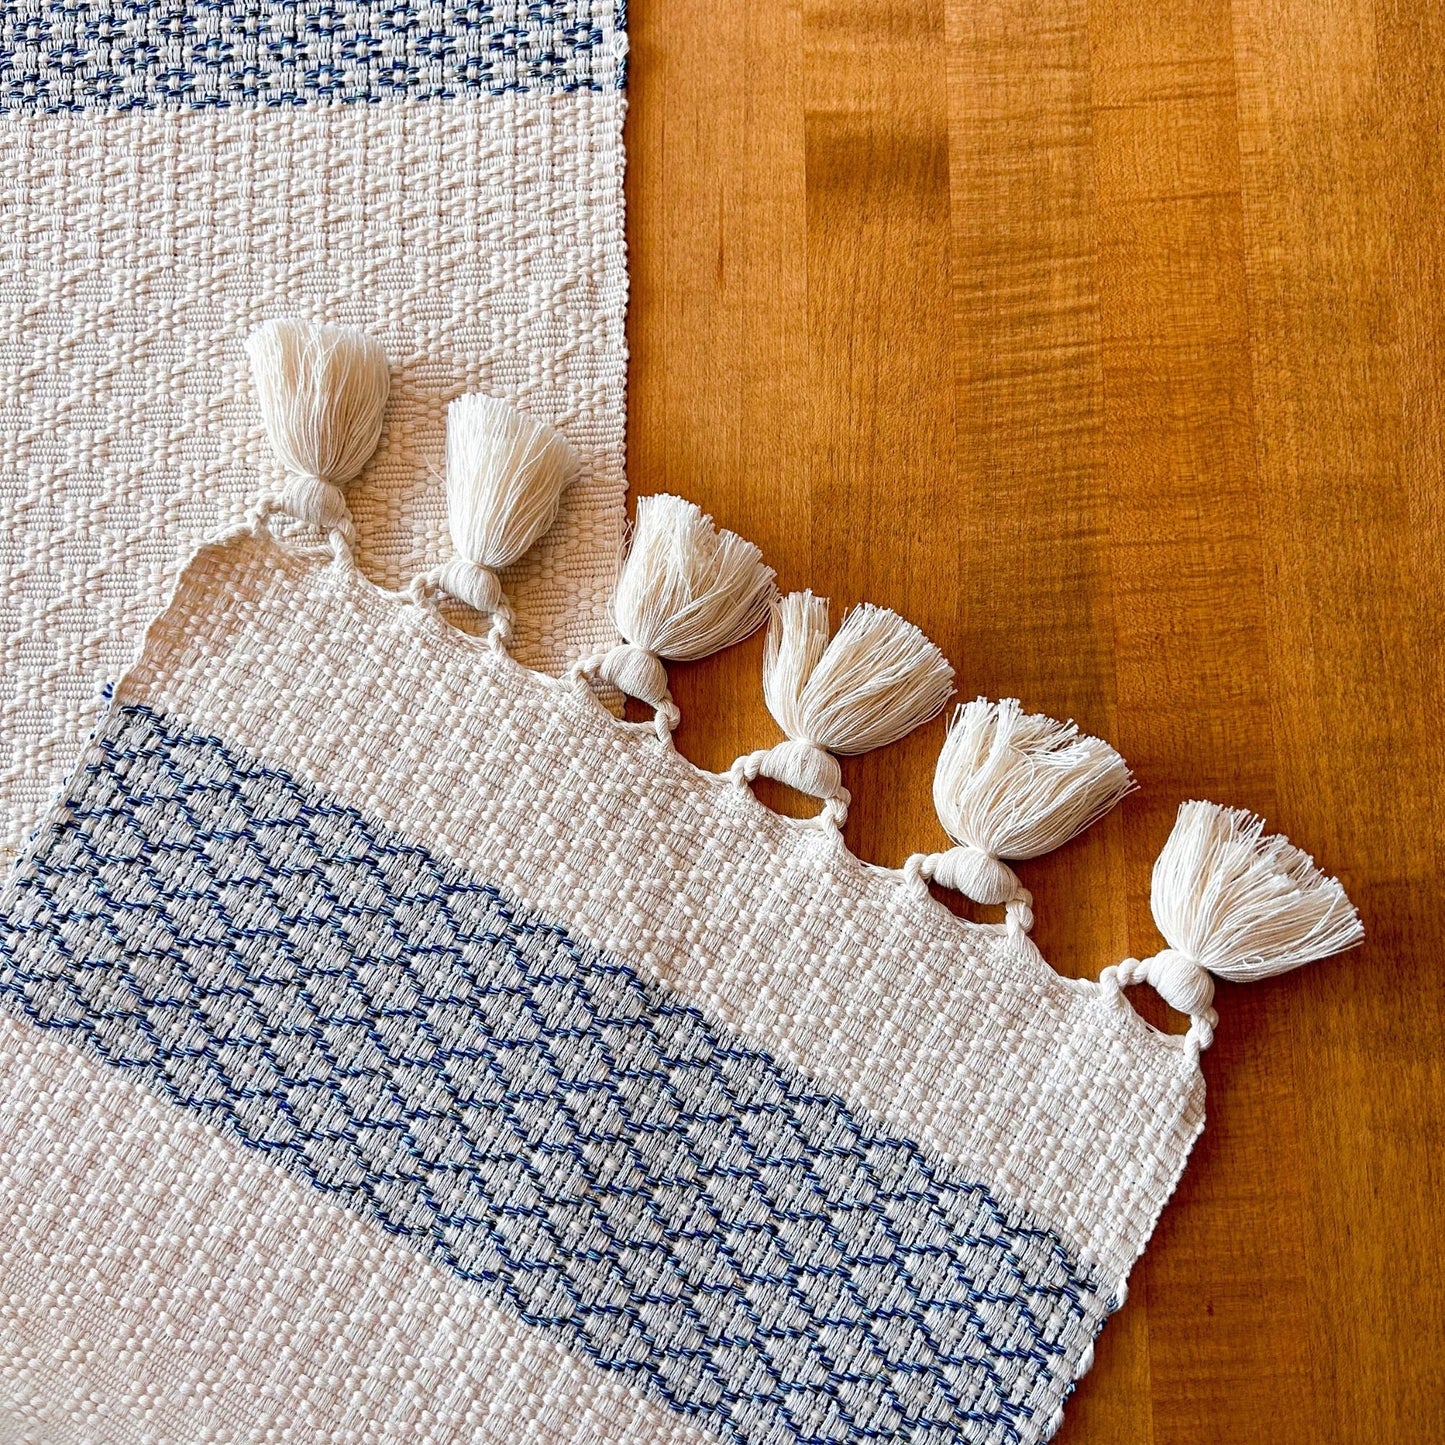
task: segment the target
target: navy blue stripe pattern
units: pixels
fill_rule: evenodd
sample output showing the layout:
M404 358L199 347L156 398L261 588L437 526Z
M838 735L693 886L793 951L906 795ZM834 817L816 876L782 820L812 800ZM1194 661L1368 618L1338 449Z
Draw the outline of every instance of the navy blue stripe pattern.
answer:
M1096 1289L1055 1237L938 1162L615 961L512 905L497 891L284 774L141 707L113 711L58 815L6 891L0 913L0 1000L45 1028L59 1030L474 1282L490 1299L732 1441L1031 1441L1056 1409L1100 1314Z
M619 44L623 16L616 0L7 0L0 12L0 110L169 109L280 106L412 97L443 98L461 95L619 89L625 69Z

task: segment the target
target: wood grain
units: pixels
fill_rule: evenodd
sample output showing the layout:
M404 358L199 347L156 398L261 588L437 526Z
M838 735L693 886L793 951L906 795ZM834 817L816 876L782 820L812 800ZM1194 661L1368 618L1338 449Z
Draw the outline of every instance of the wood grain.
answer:
M1442 854L1442 369L1445 365L1445 10L1428 0L912 0L742 0L730 7L659 0L634 9L629 196L633 278L630 470L635 491L679 490L762 544L785 586L892 604L921 623L957 663L961 693L1010 694L1111 737L1134 765L1143 789L1081 841L1022 870L1037 899L1039 944L1062 972L1082 975L1158 945L1147 907L1148 871L1181 797L1208 796L1258 809L1345 879L1370 933L1361 951L1260 986L1220 989L1221 1033L1206 1059L1211 1125L1073 1404L1060 1441L1299 1445L1445 1440L1445 1108ZM852 848L887 865L942 842L927 791L943 723L846 767ZM712 768L778 736L761 703L758 640L675 675L683 752Z

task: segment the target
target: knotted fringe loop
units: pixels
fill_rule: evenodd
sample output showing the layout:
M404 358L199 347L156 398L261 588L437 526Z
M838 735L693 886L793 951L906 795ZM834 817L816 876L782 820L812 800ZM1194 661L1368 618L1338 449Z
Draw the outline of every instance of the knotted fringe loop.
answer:
M457 397L448 408L446 486L449 526L457 556L444 566L439 580L443 589L495 619L497 633L503 641L510 632L511 614L497 573L527 552L553 524L562 492L574 481L581 467L576 453L556 428L521 412L501 400L477 393Z
M1193 800L1181 805L1174 827L1153 869L1151 907L1155 922L1169 946L1151 959L1131 960L1105 972L1102 980L1120 986L1147 981L1171 1006L1195 1020L1191 1032L1201 1048L1209 1046L1217 1019L1212 1007L1214 977L1246 983L1283 973L1356 945L1363 939L1363 924L1339 881L1322 873L1309 856L1278 835L1265 836L1263 820L1246 811Z
M361 472L377 447L389 390L389 367L379 343L358 328L323 325L295 319L275 319L254 330L246 342L265 426L274 452L291 475L275 507L303 521L350 537L350 513L341 489Z
M848 798L834 754L853 755L887 745L939 713L952 691L953 669L939 649L918 628L888 609L864 603L851 611L830 641L827 599L803 592L790 594L774 603L765 652L763 684L767 706L789 741L737 760L732 775L747 782L765 775L825 801L824 816L839 824L846 818Z
M580 674L599 677L658 710L660 728L670 733L679 718L670 697L664 661L695 661L736 643L763 624L776 593L773 570L765 564L757 546L719 527L695 505L673 495L639 498L629 553L620 574L613 601L614 618L625 644L577 666Z
M1026 714L1015 698L994 702L980 698L957 709L936 767L933 790L936 810L945 830L959 847L910 860L922 876L961 892L979 904L1010 906L1009 918L1027 930L1032 924L1031 897L1004 860L1028 860L1063 845L1112 808L1135 785L1123 758L1106 742L1041 714Z

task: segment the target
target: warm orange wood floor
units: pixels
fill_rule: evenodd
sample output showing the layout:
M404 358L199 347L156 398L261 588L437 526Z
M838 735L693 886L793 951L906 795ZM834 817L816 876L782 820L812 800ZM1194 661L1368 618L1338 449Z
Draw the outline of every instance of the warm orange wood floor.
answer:
M1445 7L1426 0L958 0L644 0L633 7L629 199L633 301L630 469L636 491L680 490L762 544L785 585L892 605L920 623L957 663L961 694L1011 695L1109 737L1133 764L1143 790L1079 843L1020 870L1036 897L1040 946L1061 971L1082 975L1159 945L1146 905L1150 865L1181 798L1198 795L1257 809L1345 880L1370 933L1363 949L1264 985L1220 988L1221 1031L1206 1058L1211 1124L1057 1437L1070 1445L1445 1442L1445 1269L1442 1265L1445 974L1440 919L1442 369L1445 365ZM861 856L889 864L944 843L928 798L941 720L902 744L844 766L857 803L846 834ZM758 641L676 676L683 752L711 767L778 736L762 710Z

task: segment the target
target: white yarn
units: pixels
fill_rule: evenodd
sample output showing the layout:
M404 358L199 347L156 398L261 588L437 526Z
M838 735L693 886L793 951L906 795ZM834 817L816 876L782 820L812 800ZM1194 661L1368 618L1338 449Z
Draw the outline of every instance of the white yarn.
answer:
M856 754L883 746L925 722L942 708L952 690L953 669L940 651L918 628L887 609L863 603L848 614L836 635L829 640L828 601L805 590L774 601L765 650L763 677L765 701L789 741L737 759L731 775L742 782L764 775L824 801L823 820L838 827L846 820L849 800L834 754Z
M808 739L802 693L827 648L829 637L828 599L814 596L810 591L788 593L773 602L765 647L763 670L763 687L765 702L771 714L790 739Z
M1210 1040L1216 1018L1211 1007L1215 991L1213 976L1183 954L1172 949L1166 949L1142 961L1130 960L1120 967L1120 981L1124 983L1148 983L1170 1007L1195 1019L1204 1019L1208 1026Z
M1263 836L1263 821L1246 810L1224 808L1205 801L1182 803L1174 827L1152 870L1151 911L1169 947L1147 960L1130 959L1104 972L1100 981L1116 987L1148 982L1171 1007L1192 1017L1190 1036L1200 1050L1210 1045L1217 1016L1212 1008L1215 976L1242 983L1271 977L1351 947L1363 940L1363 925L1339 881L1322 873L1308 856L1279 835Z
M933 797L941 823L960 848L919 860L926 875L984 904L1004 903L1023 895L1022 885L1000 859L1031 859L1062 845L1111 809L1134 785L1125 761L1108 743L1041 714L1025 714L1018 699L977 699L957 709L935 770Z
M662 660L694 661L734 644L761 625L776 594L774 574L755 545L728 530L720 529L695 504L665 493L639 499L630 548L615 589L612 613L625 644L579 665L581 673L600 677L658 709L659 729L669 735L678 720Z
M630 549L616 588L612 607L619 631L627 641L659 657L675 661L697 660L737 643L766 621L775 593L774 574L757 547L729 530L721 529L693 503L665 493L638 499Z
M1309 856L1280 835L1263 836L1264 821L1246 810L1224 808L1203 800L1182 803L1173 829L1156 862L1152 879L1151 907L1157 926L1173 951L1216 976L1242 983L1274 976L1358 944L1363 938L1363 924L1339 881L1322 873Z
M834 754L856 755L893 742L940 712L952 691L953 669L941 652L917 627L888 609L865 603L853 609L829 642L827 600L806 592L789 594L774 604L764 659L764 696L770 711L789 738L809 742Z
M285 318L268 321L251 333L246 342L261 411L272 448L293 477L281 502L284 511L327 528L349 526L349 514L339 489L359 475L378 445L390 383L388 363L380 345L363 330Z
M443 571L442 586L484 612L501 613L505 604L496 572L519 559L553 524L562 492L575 480L581 467L576 453L555 427L521 412L504 401L477 393L457 397L448 408L446 486L449 527L458 558Z

